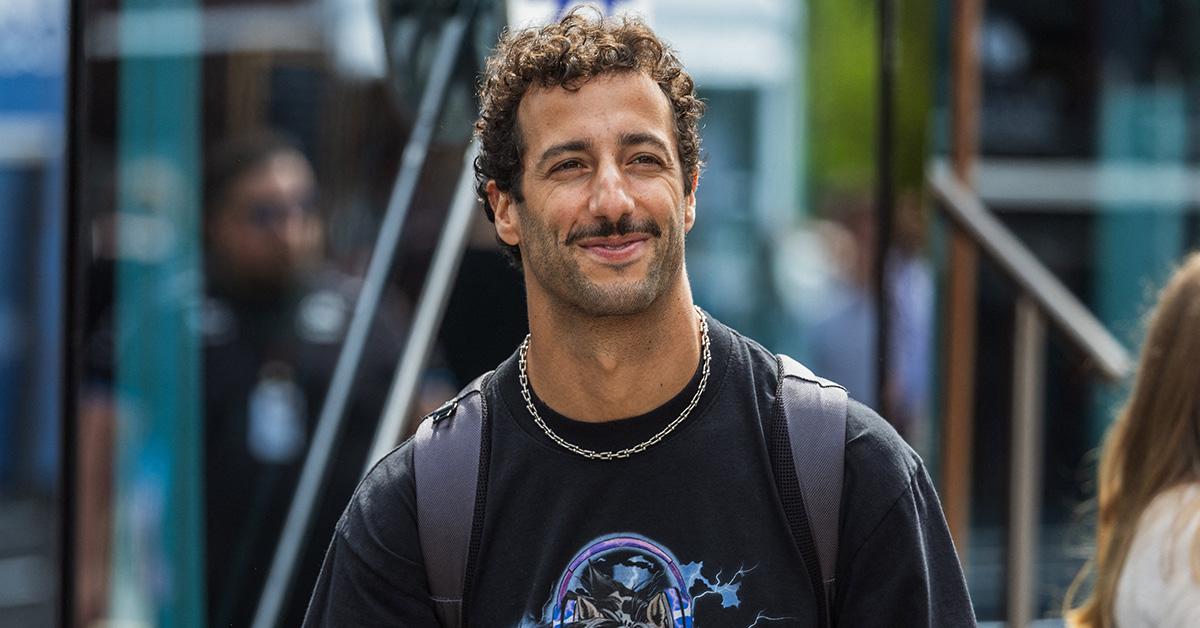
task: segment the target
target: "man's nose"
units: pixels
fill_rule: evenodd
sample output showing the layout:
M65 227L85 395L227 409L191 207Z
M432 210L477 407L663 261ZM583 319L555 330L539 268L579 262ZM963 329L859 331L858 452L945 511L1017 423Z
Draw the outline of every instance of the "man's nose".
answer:
M592 182L593 189L589 201L589 213L596 217L603 217L614 223L624 215L633 213L634 203L625 174L616 163L609 163L600 165Z

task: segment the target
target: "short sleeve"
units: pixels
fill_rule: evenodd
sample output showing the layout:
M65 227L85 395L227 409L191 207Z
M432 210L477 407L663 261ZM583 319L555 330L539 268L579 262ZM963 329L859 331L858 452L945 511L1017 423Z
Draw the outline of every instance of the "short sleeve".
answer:
M843 500L842 531L837 572L836 625L868 628L873 626L946 627L976 626L976 622L962 570L936 492L921 460L884 420L861 404L853 403L848 417L847 468Z
M390 454L373 469L358 487L337 525L310 601L304 623L305 627L363 626L438 626L430 599L417 531L411 448L411 441Z

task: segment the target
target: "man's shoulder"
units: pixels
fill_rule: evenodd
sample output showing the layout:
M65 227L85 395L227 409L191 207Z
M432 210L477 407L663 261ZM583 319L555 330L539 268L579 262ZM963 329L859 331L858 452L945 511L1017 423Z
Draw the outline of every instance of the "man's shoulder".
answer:
M903 439L890 424L871 408L854 400L849 400L846 429L845 462L844 512L853 513L855 519L868 522L880 520L900 498L912 490L914 479L922 474L923 463L920 457Z
M420 440L414 434L375 463L362 480L353 494L347 514L353 509L357 509L356 515L370 516L395 510L400 507L407 507L409 514L415 513L415 486L416 464L414 459ZM420 429L428 429L436 422L444 420L449 424L464 420L478 420L480 416L469 416L462 401L479 390L485 392L495 387L493 372L482 375L421 420ZM422 452L429 451L429 444L421 447Z
M904 478L905 483L922 465L920 457L885 419L868 406L853 399L849 399L847 411L846 440L847 464L853 464L883 472L891 471Z
M892 476L900 478L905 484L922 464L920 458L896 431L890 423L868 406L851 397L847 401L846 441L846 464L857 468L872 469L881 472L891 472ZM756 374L772 395L778 382L779 364L777 355L752 338L746 336L735 329L726 326L731 340L730 349L732 354L739 355L750 371ZM822 373L814 372L819 378Z
M357 536L364 534L374 534L380 530L396 527L397 522L406 519L410 521L415 520L415 490L413 482L413 454L414 440L410 438L383 457L368 471L355 490L346 509L338 523L338 531L353 544Z
M851 502L862 498L889 503L906 491L923 464L919 456L897 432L891 424L870 407L851 397L847 399L845 434L845 482ZM743 338L758 362L773 362L776 356L752 340ZM765 366L759 366L759 370L765 370Z
M368 493L385 489L387 487L394 487L405 482L411 482L412 476L413 452L415 444L415 439L411 437L390 451L374 464L361 481L354 494Z

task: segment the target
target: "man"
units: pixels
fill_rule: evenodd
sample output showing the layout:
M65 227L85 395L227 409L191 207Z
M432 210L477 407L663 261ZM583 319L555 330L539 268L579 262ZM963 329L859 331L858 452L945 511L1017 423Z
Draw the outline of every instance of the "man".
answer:
M635 20L590 20L574 12L551 26L508 34L488 61L476 131L482 147L476 170L487 213L524 274L531 336L487 379L482 391L488 413L476 557L467 563L463 608L468 626L816 626L819 607L779 500L767 443L779 377L775 356L694 307L684 265L684 237L695 221L701 105L676 56L642 23ZM963 577L932 487L918 457L869 408L852 402L847 416L844 484L833 615L841 626L958 626L975 624ZM427 585L426 564L417 533L412 440L392 452L364 480L339 523L310 605L307 625L439 625Z
M355 280L333 268L324 258L324 228L316 207L316 177L307 159L290 139L272 132L256 132L219 142L206 164L204 231L207 293L198 317L204 349L206 543L208 618L214 626L247 625L251 621L314 426L348 326L357 290ZM365 456L374 425L387 394L405 323L398 304L389 303L379 317L361 367L343 441L347 455ZM332 492L349 495L358 479L355 469L339 467L330 482ZM319 515L328 524L337 519L339 506L329 504ZM309 574L317 572L318 556L303 565Z

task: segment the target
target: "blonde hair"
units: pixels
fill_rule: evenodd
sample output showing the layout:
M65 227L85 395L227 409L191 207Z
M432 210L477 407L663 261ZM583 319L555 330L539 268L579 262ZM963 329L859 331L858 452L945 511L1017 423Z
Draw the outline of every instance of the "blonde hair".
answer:
M1066 596L1064 607L1068 626L1096 628L1114 627L1114 607L1117 585L1141 516L1156 496L1176 486L1200 480L1200 253L1191 253L1168 281L1151 314L1132 393L1104 438L1098 474L1098 509L1095 555L1080 571ZM1200 535L1191 542L1191 565L1194 579L1200 580ZM1077 608L1072 608L1073 600L1087 578L1095 575L1090 594Z

